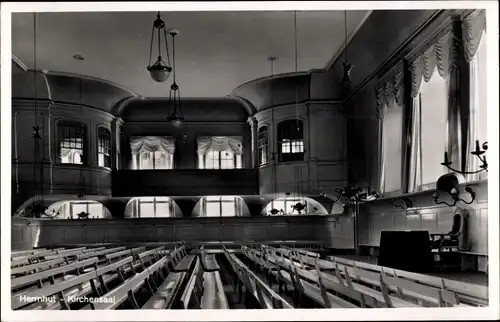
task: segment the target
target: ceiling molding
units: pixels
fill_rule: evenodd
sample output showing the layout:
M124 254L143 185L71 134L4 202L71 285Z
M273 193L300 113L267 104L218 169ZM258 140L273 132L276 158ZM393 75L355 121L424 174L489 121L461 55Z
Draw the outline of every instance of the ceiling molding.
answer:
M317 70L324 72L329 70L333 65L340 57L344 51L346 47L345 41L337 51L327 65L323 70ZM351 41L364 24L365 22L368 18L373 12L373 10L369 10L363 18L358 25L351 33L348 37L347 46L348 46Z
M46 74L46 75L61 76L80 78L87 80L95 81L107 84L113 87L115 87L131 94L131 96L138 97L139 97L139 95L129 88L127 88L127 87L109 80L101 78L85 75L65 72L55 71L42 70L39 72L42 72Z
M28 69L27 65L22 62L16 55L12 54L12 60L24 71L28 71L29 67Z
M243 87L255 83L272 80L297 76L306 76L311 75L311 70L307 71L295 72L293 72L271 75L251 80L240 85L233 89L229 95L227 96L231 97L235 97L237 96L233 94Z

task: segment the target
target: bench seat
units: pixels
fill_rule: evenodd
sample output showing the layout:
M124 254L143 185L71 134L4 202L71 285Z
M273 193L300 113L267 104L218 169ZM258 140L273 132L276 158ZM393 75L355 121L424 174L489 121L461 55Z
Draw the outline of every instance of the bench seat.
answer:
M196 255L187 255L175 266L174 271L177 272L188 272L194 262L195 258L196 260Z

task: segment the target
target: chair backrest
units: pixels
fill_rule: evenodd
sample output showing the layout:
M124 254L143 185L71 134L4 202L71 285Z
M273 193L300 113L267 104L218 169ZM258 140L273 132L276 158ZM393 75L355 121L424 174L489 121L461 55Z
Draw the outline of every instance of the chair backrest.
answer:
M462 223L462 217L461 213L456 213L453 218L453 223L451 231L448 233L455 235L459 233L461 229Z

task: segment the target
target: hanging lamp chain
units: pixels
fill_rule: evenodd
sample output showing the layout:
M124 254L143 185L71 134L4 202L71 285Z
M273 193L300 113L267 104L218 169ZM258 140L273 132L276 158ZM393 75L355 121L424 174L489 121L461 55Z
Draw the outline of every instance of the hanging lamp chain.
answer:
M299 102L298 104L299 98L299 94L298 73L298 45L297 24L297 11L294 11L294 35L295 55L295 63L296 83L296 120L297 132L301 131L300 130L299 121Z

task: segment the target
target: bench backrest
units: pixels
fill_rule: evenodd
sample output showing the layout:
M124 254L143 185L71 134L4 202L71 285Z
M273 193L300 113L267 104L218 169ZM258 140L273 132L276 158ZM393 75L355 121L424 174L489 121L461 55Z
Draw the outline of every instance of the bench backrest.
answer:
M114 270L132 261L133 257L128 257L110 265L98 269L94 269L84 274L75 277L71 279L52 284L39 289L34 290L24 294L16 295L12 297L12 309L16 309L30 303L25 299L34 298L39 298L48 297L73 287L92 280L104 274ZM92 258L82 262L89 262L92 260L97 263L97 258Z
M75 262L70 264L55 268L44 271L38 273L11 279L11 288L16 288L32 283L46 279L54 276L60 274L94 265L98 262L98 258L91 258L86 260L82 261Z
M57 259L51 260L24 266L17 267L11 268L11 275L25 273L35 270L44 270L52 267L58 264L65 262L65 258L59 258Z
M362 262L349 260L344 258L336 257L332 257L335 262L341 263L347 266L360 268L371 271L380 272L384 271L386 275L394 277L394 273L399 278L404 278L437 288L451 291L460 294L468 295L483 300L488 300L488 287L446 279L438 277L416 273L399 270L380 266Z
M28 255L17 256L12 258L11 261L11 267L26 264L28 263L30 259L35 259L51 255L56 255L56 251L52 250L46 250L44 251L43 251Z
M100 310L113 309L119 306L129 296L129 292L135 293L144 283L147 278L154 273L163 267L167 262L167 258L163 258L141 272L128 279L122 284L116 288L106 294L106 297L112 297L116 300L112 303L95 303L94 308L96 310Z
M81 255L78 255L78 259L83 259L96 256L103 256L110 253L121 251L125 249L125 247L115 247L117 248L106 249L98 251L93 252L89 252Z

